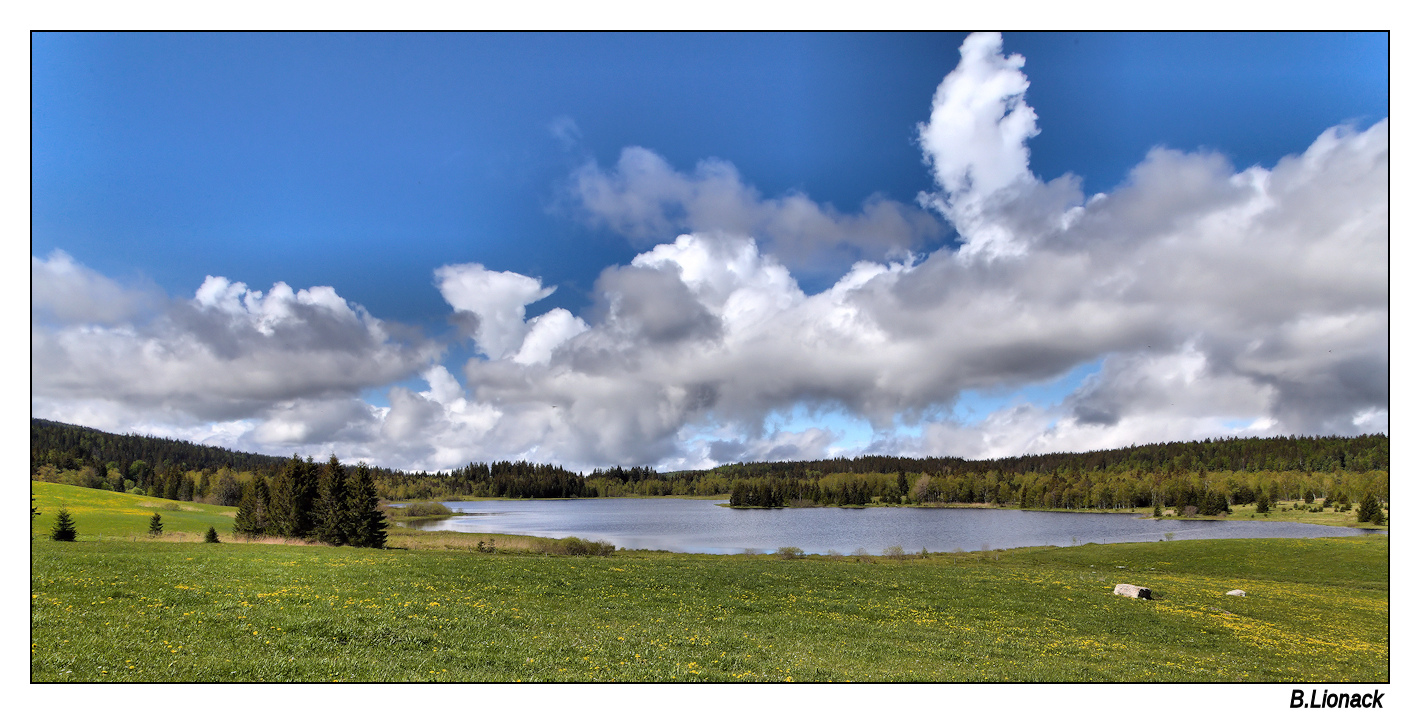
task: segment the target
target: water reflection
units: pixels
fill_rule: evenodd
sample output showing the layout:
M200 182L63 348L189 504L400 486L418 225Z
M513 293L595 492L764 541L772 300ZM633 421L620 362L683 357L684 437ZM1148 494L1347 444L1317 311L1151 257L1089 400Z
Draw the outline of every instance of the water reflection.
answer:
M581 499L559 500L444 502L457 515L437 521L420 521L409 525L422 530L516 534L555 538L571 536L608 541L621 548L726 554L755 550L763 553L784 546L798 547L809 553L850 553L861 548L875 554L895 545L911 553L925 548L932 552L965 551L1045 545L1065 546L1089 543L1139 542L1174 539L1283 537L1287 538L1356 535L1372 532L1358 529L1283 522L1154 520L1130 514L1061 513L986 509L925 508L804 509L744 510L722 507L723 501L676 499Z

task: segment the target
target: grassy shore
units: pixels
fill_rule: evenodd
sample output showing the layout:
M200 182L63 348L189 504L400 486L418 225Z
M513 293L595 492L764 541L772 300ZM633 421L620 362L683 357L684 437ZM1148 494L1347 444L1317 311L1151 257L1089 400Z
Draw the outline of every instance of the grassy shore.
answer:
M194 542L212 518L231 525L225 510L160 511L167 526L162 540L143 537L151 510L109 493L111 512L88 500L106 493L34 483L39 509L32 549L31 679L38 681L1153 681L1384 681L1388 679L1388 537L1183 541L931 555L927 558L719 556L620 551L609 557L571 557L534 553L540 539L391 530L391 550ZM59 544L44 538L61 498L76 518L80 542ZM1137 602L1110 593L1118 581L1152 587L1158 600ZM477 552L472 542L492 539L498 552ZM1236 587L1248 591L1242 599L1223 594Z

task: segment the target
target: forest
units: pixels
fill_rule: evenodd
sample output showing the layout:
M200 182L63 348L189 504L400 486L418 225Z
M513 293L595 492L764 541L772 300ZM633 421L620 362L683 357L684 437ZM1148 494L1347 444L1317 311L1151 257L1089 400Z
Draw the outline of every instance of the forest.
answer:
M876 456L809 461L736 463L707 470L660 473L646 466L601 468L584 475L553 464L518 462L473 463L445 472L407 471L361 464L380 500L397 501L491 497L526 498L729 495L733 506L759 507L979 503L1050 509L1108 509L1159 506L1179 508L1198 507L1202 513L1234 505L1284 500L1360 502L1367 494L1388 502L1389 439L1385 435L1209 439L1196 442L1174 442L1079 453L1059 453L986 460ZM311 458L266 456L142 435L120 435L39 419L31 419L31 474L35 480L235 506L258 478L270 488L298 463L317 469Z

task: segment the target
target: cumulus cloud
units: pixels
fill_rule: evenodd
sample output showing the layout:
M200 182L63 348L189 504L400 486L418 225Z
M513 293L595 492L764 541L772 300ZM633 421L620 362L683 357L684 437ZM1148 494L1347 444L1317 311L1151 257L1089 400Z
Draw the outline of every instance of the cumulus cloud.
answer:
M858 258L881 259L919 249L945 234L945 229L930 213L880 196L868 197L857 214L843 214L798 192L775 198L765 198L742 180L732 163L708 158L688 174L676 171L664 158L643 147L624 148L615 167L609 171L590 162L574 173L569 189L588 221L647 244L662 241L679 232L720 232L754 237L790 266L812 268L849 262Z
M473 400L517 411L524 438L500 430L503 444L544 445L586 462L645 461L678 464L823 453L822 434L765 432L765 415L799 404L840 409L869 420L880 437L868 450L989 456L1230 434L1353 433L1387 422L1387 124L1327 130L1305 152L1266 167L1234 168L1219 154L1158 148L1148 154L1118 190L1085 199L1072 176L1045 182L1030 173L1025 142L1037 132L1020 58L1002 56L999 37L982 34L964 43L961 65L943 81L920 137L938 189L923 200L959 227L965 245L895 262L861 261L824 293L805 295L775 251L740 234L744 227L684 234L602 274L596 320L537 366L476 359L464 368ZM743 188L727 167L703 166L694 179L675 175L648 152L631 152L618 174L625 186L591 195L616 205L601 214L649 234L679 225L663 207L691 205L689 183L720 184L729 197ZM1059 404L1013 404L973 424L942 417L965 390L1000 390L1059 377L1076 366L1103 359L1101 370ZM898 437L895 424L920 425L918 436ZM714 438L689 436L706 427L719 430Z
M302 444L349 441L369 432L374 415L357 394L418 373L440 352L432 342L394 339L388 325L326 287L295 290L280 282L264 293L219 276L208 276L191 299L170 299L145 292L134 295L65 256L66 270L35 270L35 293L56 291L50 277L58 272L58 284L81 294L106 296L127 312L53 311L70 319L60 324L31 323L32 407L35 415L127 431L144 422L168 426L152 433L199 429L200 423L229 425L205 436L227 441L235 433L245 434L249 444ZM146 313L128 306L145 305Z
M974 34L963 46L961 63L941 84L919 136L937 188L922 201L956 226L965 243L924 254L889 254L922 234L869 227L871 211L847 220L799 197L767 201L752 193L727 164L708 161L686 176L646 150L628 149L614 173L584 168L578 188L593 214L622 232L664 242L663 231L694 228L601 273L586 319L559 308L529 318L528 307L553 292L536 278L465 263L435 270L436 285L482 354L454 372L432 363L428 346L395 341L380 322L324 287L298 291L279 284L266 295L216 277L147 326L88 307L70 311L90 321L34 330L35 409L84 408L103 418L106 403L132 405L149 419L213 419L252 442L319 445L405 468L449 468L474 460L526 458L582 468L619 463L690 469L735 460L836 456L841 435L827 428L776 429L768 417L801 407L866 419L874 432L866 452L983 457L1229 435L1368 432L1388 428L1388 123L1329 129L1304 151L1268 167L1235 168L1219 154L1155 148L1112 193L1085 197L1071 176L1044 181L1031 174L1025 142L1037 132L1020 57L1002 55L1000 37ZM1098 361L1100 369L1056 403L1014 402L973 423L949 417L963 391L1010 391ZM853 263L830 288L814 295L803 292L789 267L799 238L817 245L875 246L877 258ZM798 200L839 232L774 228ZM357 393L418 373L429 389L390 387L388 408L369 407ZM885 204L884 210L915 226L907 208Z
M444 299L458 312L473 316L473 336L480 351L490 358L498 359L516 352L521 345L528 330L525 320L527 305L547 297L555 291L555 287L543 288L539 280L507 271L491 271L476 263L443 266L435 271L436 284Z

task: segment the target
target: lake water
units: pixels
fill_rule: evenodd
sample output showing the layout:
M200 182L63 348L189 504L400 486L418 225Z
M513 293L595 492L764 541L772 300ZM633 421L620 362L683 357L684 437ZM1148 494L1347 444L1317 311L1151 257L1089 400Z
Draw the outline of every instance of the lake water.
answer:
M952 508L860 508L733 509L717 505L728 501L677 499L581 499L573 500L504 500L443 502L458 514L449 518L412 524L414 528L475 533L502 533L557 538L570 536L606 541L622 548L722 554L749 551L770 552L782 546L795 546L809 553L851 553L861 548L875 555L896 544L911 553L925 548L932 552L966 551L1046 545L1157 541L1172 533L1174 539L1344 536L1368 533L1361 529L1281 522L1152 520L1132 514L1100 514Z

